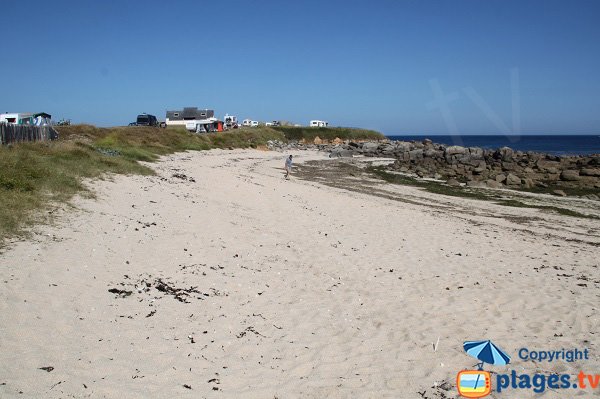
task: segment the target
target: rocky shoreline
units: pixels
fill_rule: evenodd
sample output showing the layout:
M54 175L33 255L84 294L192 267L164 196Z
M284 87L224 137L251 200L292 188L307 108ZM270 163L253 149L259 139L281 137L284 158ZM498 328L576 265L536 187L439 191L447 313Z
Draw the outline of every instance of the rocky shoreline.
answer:
M359 156L395 158L395 162L389 166L390 170L414 175L420 178L431 178L445 181L450 185L465 185L471 187L506 188L546 192L561 196L573 195L596 200L600 200L600 154L576 156L557 156L530 151L524 152L505 147L493 150L476 147L465 147L435 143L428 139L421 141L412 141L354 142L337 139L331 142L325 142L317 137L313 143L300 142L282 143L269 141L268 148L272 150L299 149L315 149L328 152L331 158Z

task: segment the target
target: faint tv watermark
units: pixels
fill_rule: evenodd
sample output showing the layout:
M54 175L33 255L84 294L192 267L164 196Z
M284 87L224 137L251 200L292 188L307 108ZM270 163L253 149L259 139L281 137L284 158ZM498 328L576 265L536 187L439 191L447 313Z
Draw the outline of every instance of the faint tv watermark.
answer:
M429 84L433 94L434 100L426 104L427 108L431 110L439 109L448 132L456 144L462 145L462 141L459 129L451 109L450 105L461 98L461 93L474 103L475 105L495 127L500 135L504 135L512 143L519 141L521 133L521 120L520 89L519 72L518 68L511 68L510 74L512 126L510 127L480 94L471 86L463 87L460 92L456 91L448 93L444 92L438 79L430 79Z

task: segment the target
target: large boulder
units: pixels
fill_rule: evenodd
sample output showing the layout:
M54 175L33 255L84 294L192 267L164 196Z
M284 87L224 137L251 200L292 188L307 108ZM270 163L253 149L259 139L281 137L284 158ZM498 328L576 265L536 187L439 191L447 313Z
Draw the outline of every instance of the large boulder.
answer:
M412 161L416 161L423 158L423 150L421 149L416 149L409 152L409 159Z
M467 150L465 147L459 146L450 146L446 148L445 153L447 155L454 155L459 154L463 154L468 151Z
M499 181L498 183L496 180L487 179L486 182L487 187L494 188L498 188L502 187L502 185Z
M396 146L396 151L400 153L407 152L413 149L411 143L407 142L397 142L395 148Z
M395 149L395 147L391 144L384 144L379 150L382 154L387 155L391 155L394 153Z
M486 163L483 161L479 161L478 165L473 168L472 172L475 174L480 174L486 171L487 170Z
M353 151L344 148L340 146L336 147L334 147L331 151L329 155L330 158L335 158L346 157L350 158L353 157Z
M468 148L470 156L475 159L483 159L484 153L483 149L482 149L478 147L470 147Z
M485 182L472 180L470 180L465 184L469 187L487 187Z
M555 173L559 173L560 163L560 162L545 160L547 159L541 159L536 162L536 168L541 171L543 172L555 174Z
M600 176L600 169L592 168L582 168L580 171L580 175L583 176L593 176L597 177Z
M511 173L509 173L506 177L506 184L509 185L520 185L521 183L521 178Z
M579 175L579 171L575 170L563 170L560 175L560 179L564 181L577 181L581 179Z
M362 144L362 151L366 153L372 153L376 152L379 146L379 144L377 143L371 142L367 142Z

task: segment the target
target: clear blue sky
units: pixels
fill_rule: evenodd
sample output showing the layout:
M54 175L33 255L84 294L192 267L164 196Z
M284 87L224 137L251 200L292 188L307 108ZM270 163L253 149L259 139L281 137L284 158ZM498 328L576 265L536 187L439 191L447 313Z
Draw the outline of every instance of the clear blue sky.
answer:
M0 65L0 111L47 111L56 119L65 118L102 126L121 125L133 121L138 113L149 112L164 120L166 110L192 106L213 108L220 117L226 113L258 120L287 120L306 125L310 119L325 119L334 125L376 128L388 134L465 134L546 133L600 134L600 1L415 0L329 1L85 1L50 1L2 0L0 31L4 52ZM435 101L436 91L448 101Z

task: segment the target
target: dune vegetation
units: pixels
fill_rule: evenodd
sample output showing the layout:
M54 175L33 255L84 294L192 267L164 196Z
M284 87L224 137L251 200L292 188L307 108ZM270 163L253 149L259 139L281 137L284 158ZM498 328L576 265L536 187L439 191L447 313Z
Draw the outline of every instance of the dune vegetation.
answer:
M240 129L228 132L209 134L192 134L181 128L126 127L100 128L89 125L58 126L59 140L51 142L23 143L0 147L0 242L9 237L23 235L32 224L42 222L52 215L52 210L58 204L67 203L75 194L93 195L83 183L84 179L101 178L110 174L153 174L153 170L137 161L153 162L163 155L181 151L264 147L269 140L286 141L293 139L312 139L318 135L323 138L384 138L369 131L336 128L326 129L278 128L263 127Z

